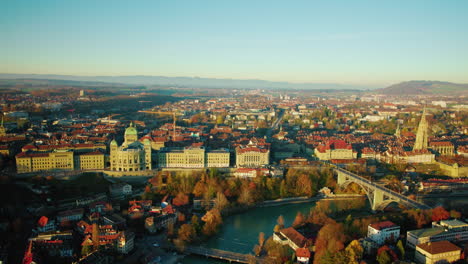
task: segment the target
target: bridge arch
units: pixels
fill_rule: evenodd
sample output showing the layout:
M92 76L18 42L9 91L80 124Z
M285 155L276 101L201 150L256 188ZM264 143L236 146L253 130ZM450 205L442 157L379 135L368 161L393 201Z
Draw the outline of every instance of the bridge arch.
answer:
M344 188L352 182L358 185L365 191L369 201L372 210L375 211L384 209L386 206L392 202L402 203L403 201L399 199L395 199L395 195L392 191L369 180L360 176L345 170L341 169L335 169L337 176L337 183L340 187Z
M357 184L364 189L369 200L371 205L372 210L377 210L383 206L383 208L392 202L396 202L407 206L416 208L421 209L429 209L432 208L423 203L410 199L404 195L395 192L370 180L351 172L341 168L335 165L330 163L324 162L325 165L333 168L334 173L337 175L337 182L338 186L345 186L352 182Z
M373 207L373 192L369 190L362 185L356 182L350 180L346 180L346 181L340 184L339 183L340 188L345 189L349 184L354 183L358 185L365 193L371 207L372 209Z

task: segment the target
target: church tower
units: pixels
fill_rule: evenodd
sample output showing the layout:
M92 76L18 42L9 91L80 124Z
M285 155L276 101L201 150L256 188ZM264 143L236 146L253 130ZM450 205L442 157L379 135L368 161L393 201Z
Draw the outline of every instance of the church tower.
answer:
M428 124L426 118L426 109L424 108L422 115L421 120L419 124L416 136L416 140L414 145L413 150L422 150L422 149L426 150L428 147Z
M1 121L0 128L0 136L6 136L6 130L4 126L3 125L3 116Z
M398 138L402 137L401 136L401 133L400 124L398 121L397 126L397 127L394 135Z

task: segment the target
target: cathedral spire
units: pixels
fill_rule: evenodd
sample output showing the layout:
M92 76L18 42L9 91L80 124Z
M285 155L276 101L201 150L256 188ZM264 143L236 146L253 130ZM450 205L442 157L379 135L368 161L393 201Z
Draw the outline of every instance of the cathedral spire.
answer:
M398 121L397 126L395 133L395 136L399 138L401 135L400 123Z
M427 149L428 147L428 124L426 118L426 109L425 106L421 117L416 136L416 140L414 145L413 150L418 150Z

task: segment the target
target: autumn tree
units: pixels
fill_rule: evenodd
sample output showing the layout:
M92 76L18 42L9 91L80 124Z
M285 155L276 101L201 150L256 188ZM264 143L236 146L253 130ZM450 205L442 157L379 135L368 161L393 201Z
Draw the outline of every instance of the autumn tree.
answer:
M222 218L220 213L218 209L214 208L206 212L206 213L202 218L202 219L205 223L202 230L203 234L210 236L214 234L222 223Z
M302 212L298 211L300 212L297 212L295 219L292 225L292 227L296 228L304 224L305 222L305 218L302 213Z
M195 197L202 197L206 191L207 189L207 187L205 183L200 180L196 183L194 188L193 193Z
M171 222L169 222L167 226L167 236L170 237L174 236L174 224Z
M350 242L350 244L346 247L345 251L347 256L348 261L346 262L349 264L359 264L361 259L362 259L363 253L364 251L361 245L358 240L354 240Z
M190 219L190 223L191 223L193 228L197 234L199 233L201 229L200 220L196 214L195 213L192 217L192 219Z
M229 206L229 202L226 197L222 192L217 192L215 202L215 208L216 208L221 212Z
M445 220L449 218L450 217L450 213L441 206L438 206L432 210L432 221L436 221Z
M314 264L319 264L322 256L323 256L328 252L332 254L336 253L343 249L344 249L344 244L345 240L344 231L342 224L337 223L333 221L333 222L328 223L323 226L318 233L317 238L315 245L316 249L315 253Z
M400 256L400 259L404 259L405 257L405 248L404 248L402 240L399 240L396 245L397 248Z
M265 234L262 232L260 232L258 238L258 242L260 247L263 247L265 242Z
M195 238L196 234L196 232L194 228L191 224L184 224L179 228L178 233L178 239L181 241L189 243Z
M450 217L453 218L457 219L461 218L461 213L455 210L451 210L450 213Z
M280 228L280 229L284 228L284 218L281 214L277 219L277 224Z
M304 195L310 197L313 195L312 185L312 181L311 181L309 176L303 173L304 174L300 174L297 178L297 182L296 184L297 188L296 188L298 196L299 195Z
M392 261L390 256L387 251L382 251L377 257L376 259L379 264L390 264Z
M181 192L179 192L176 197L172 200L172 203L176 206L180 206L187 205L189 202L189 198L185 193Z
M243 185L238 200L239 204L246 205L248 206L253 204L254 202L252 191L247 185Z

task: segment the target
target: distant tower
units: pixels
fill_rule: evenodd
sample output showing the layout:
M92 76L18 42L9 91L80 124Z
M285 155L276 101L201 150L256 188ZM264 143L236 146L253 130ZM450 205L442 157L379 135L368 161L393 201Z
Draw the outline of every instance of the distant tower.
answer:
M414 150L428 149L428 124L426 118L426 109L424 108L422 115L421 120L419 124L416 136L416 140L413 149Z
M85 91L84 90L80 90L80 95L79 93L80 97L84 97L85 95Z
M397 126L395 133L395 136L398 138L400 138L401 134L400 124L398 121Z

